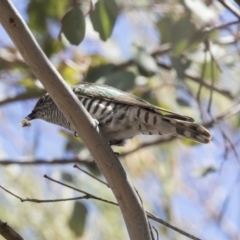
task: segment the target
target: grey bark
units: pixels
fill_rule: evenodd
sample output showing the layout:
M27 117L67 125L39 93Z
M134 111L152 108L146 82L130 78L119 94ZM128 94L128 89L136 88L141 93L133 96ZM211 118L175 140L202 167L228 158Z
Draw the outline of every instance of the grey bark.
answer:
M67 85L40 48L26 24L11 2L7 0L0 0L0 21L1 23L19 51L27 64L37 78L41 81L43 85L50 94L52 98L59 108L77 130L78 134L86 144L110 186L118 202L129 233L130 239L139 240L149 240L151 239L146 216L141 202L134 189L131 185L124 170L119 161L101 134L95 122L75 96Z

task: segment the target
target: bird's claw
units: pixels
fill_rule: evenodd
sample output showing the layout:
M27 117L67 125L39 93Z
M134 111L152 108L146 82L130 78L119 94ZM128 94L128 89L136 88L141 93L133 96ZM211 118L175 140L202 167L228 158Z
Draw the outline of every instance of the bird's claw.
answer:
M77 137L78 137L78 136L77 132L74 132L74 136Z
M98 120L94 118L93 120L95 124L94 128L96 129L98 127L99 123L99 121Z

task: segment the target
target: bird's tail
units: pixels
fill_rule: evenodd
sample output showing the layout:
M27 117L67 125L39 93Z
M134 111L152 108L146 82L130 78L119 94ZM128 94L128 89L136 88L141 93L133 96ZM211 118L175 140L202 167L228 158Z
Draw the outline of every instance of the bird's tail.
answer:
M211 142L211 135L209 131L202 126L198 124L191 122L186 121L177 119L177 117L171 116L172 117L157 114L152 112L151 117L152 121L148 121L148 126L147 124L145 129L142 123L141 126L141 132L144 134L151 134L156 135L154 134L163 135L170 135L187 138L192 140L198 142L206 144ZM154 123L153 124L149 124L150 122Z
M200 125L195 123L179 120L174 119L165 117L162 117L162 121L166 122L173 126L175 129L175 134L178 136L187 138L195 141L198 142L206 144L211 142L211 135L209 131L207 129Z

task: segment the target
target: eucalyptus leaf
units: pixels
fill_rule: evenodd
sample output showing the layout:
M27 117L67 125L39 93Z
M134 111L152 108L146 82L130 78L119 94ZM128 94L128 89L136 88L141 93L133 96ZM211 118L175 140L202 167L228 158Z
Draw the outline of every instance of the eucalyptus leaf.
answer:
M70 43L74 45L78 45L83 39L85 34L85 20L84 16L82 12L78 6L74 7L70 10L70 11L65 14L62 20L62 27L61 31L65 36Z
M76 202L74 205L74 207L70 218L68 222L68 224L70 228L74 233L76 237L82 236L84 232L86 222L87 214L88 212L86 207L83 203L79 202Z
M103 41L105 41L110 37L118 15L118 7L115 1L116 0L100 0L96 3L95 8L95 10L90 13L90 18L93 26L95 30L99 33L100 37Z

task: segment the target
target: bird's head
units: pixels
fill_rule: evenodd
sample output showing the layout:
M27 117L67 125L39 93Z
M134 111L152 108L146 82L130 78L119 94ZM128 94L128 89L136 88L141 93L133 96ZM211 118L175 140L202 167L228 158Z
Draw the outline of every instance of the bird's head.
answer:
M51 110L51 108L54 104L55 105L52 99L47 92L46 94L41 97L37 102L34 108L31 113L22 120L22 125L23 127L28 126L30 126L30 121L36 119L42 119L48 121L48 115Z

